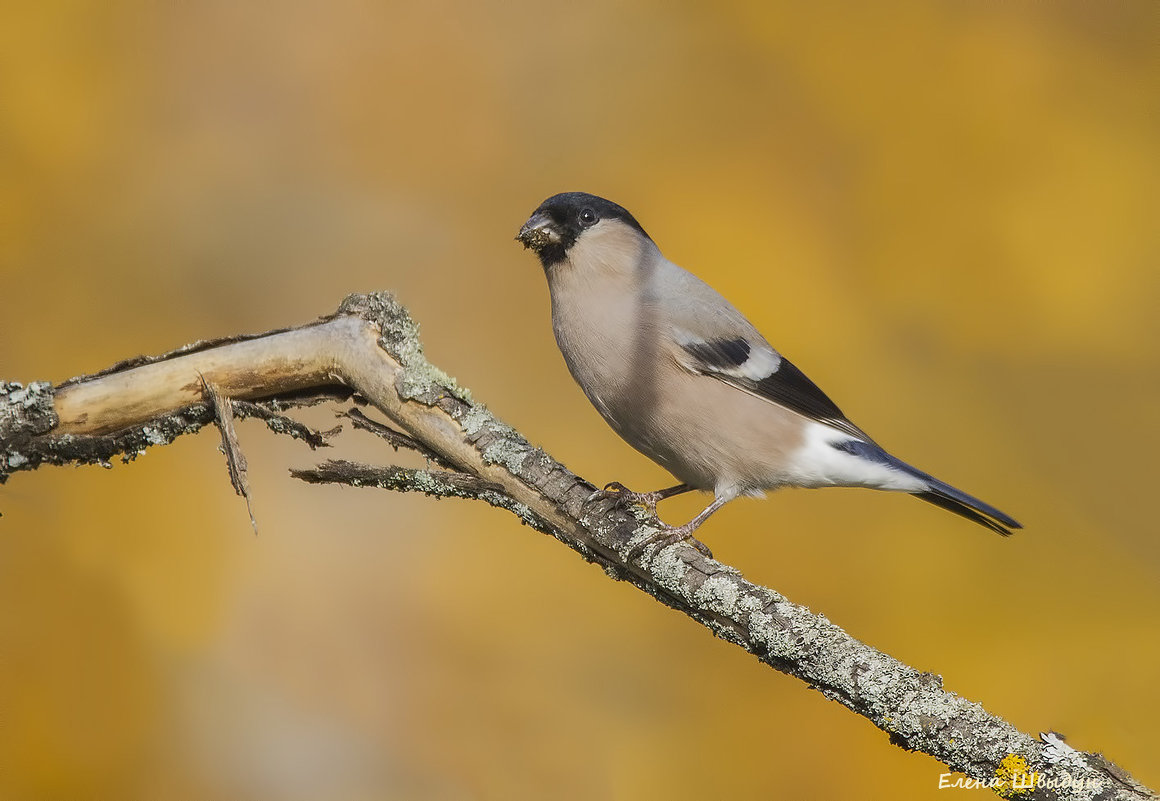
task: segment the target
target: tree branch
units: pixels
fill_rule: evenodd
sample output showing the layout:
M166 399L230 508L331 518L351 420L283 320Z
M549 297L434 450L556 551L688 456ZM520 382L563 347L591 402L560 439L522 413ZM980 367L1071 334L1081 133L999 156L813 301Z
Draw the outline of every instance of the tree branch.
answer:
M324 437L278 414L285 408L356 393L383 413L398 431L356 413L346 414L357 426L373 430L394 446L418 450L442 469L375 468L339 461L292 473L301 479L479 499L510 511L602 567L609 576L629 582L780 671L793 676L872 722L901 747L923 752L1005 796L1033 799L1143 799L1157 796L1099 755L1077 752L1052 734L1033 738L975 704L942 688L942 677L913 668L853 638L831 622L769 589L748 582L736 569L703 556L686 543L634 550L654 530L655 520L605 500L589 501L595 489L496 419L452 379L425 360L413 320L389 294L348 296L336 313L312 324L262 335L196 343L160 357L138 359L52 387L46 383L0 384L0 481L43 464L107 463L116 456L128 461L147 446L165 444L216 420L202 380L231 401L238 416L256 409L271 428L321 445ZM1021 790L1017 782L1038 777L1039 785Z

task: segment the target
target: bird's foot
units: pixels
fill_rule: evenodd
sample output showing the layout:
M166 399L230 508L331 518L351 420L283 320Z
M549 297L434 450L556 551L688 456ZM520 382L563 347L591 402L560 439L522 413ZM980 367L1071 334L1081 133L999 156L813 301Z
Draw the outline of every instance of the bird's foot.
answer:
M692 490L689 485L682 484L652 492L642 493L634 492L619 482L610 482L601 490L597 490L589 497L588 502L596 502L602 500L610 500L620 507L632 505L642 506L653 519L652 523L658 530L631 546L625 556L630 559L641 554L650 547L657 550L677 542L686 541L708 558L712 558L712 553L706 545L691 535L703 520L705 516L699 516L692 521L681 526L670 526L657 518L656 505L663 500Z
M613 481L606 485L603 489L593 492L587 501L611 500L615 501L617 506L641 505L650 513L655 516L657 503L668 496L665 490L643 493L634 492L621 483Z
M655 516L657 503L668 498L691 491L692 487L686 484L682 484L647 493L638 493L630 490L619 482L614 481L606 485L604 489L594 492L589 498L589 502L597 500L615 500L618 506L633 505L641 505L651 514Z
M629 547L625 555L627 560L632 560L641 555L646 549L653 548L654 554L673 544L684 542L696 549L707 558L712 559L713 555L709 547L692 535L697 526L691 524L695 521L679 526L671 526L658 521L661 526L660 530L652 533Z

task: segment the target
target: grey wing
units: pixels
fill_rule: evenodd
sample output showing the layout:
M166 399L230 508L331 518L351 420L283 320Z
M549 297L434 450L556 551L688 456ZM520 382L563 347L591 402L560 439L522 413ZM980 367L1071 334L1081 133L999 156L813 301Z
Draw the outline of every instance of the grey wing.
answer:
M848 420L837 405L799 369L772 348L746 318L718 293L699 279L670 263L679 273L670 272L666 286L665 304L669 312L670 332L678 348L678 361L690 371L712 377L753 395L777 404L796 413L862 440L872 442L868 435Z
M682 362L687 369L718 379L739 389L784 407L807 418L824 424L862 440L872 442L868 435L847 419L838 406L790 361L778 355L776 364L763 376L759 375L771 359L749 340L740 338L693 342L681 346L688 358ZM767 344L763 346L776 354ZM758 363L762 369L754 369Z

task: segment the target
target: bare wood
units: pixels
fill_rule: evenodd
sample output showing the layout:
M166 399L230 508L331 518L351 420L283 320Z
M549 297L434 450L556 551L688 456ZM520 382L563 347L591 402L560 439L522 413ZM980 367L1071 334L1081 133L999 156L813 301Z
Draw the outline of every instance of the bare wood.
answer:
M105 434L148 421L162 412L179 409L203 402L202 377L232 399L252 399L335 383L336 365L328 347L359 325L353 318L339 317L324 323L239 342L231 343L62 386L56 394L55 407L59 420L53 434Z
M233 401L223 396L219 389L202 378L202 387L213 408L218 428L221 434L222 444L221 449L226 457L229 478L236 493L244 498L252 528L257 533L257 527L248 480L248 464L240 445L234 423L235 419Z
M1040 776L1044 783L1017 795L1029 799L1140 799L1157 797L1103 757L1074 750L1053 736L1030 737L972 702L943 689L941 677L912 668L855 639L829 621L770 589L747 582L736 569L709 559L685 543L633 552L654 530L647 516L638 517L608 501L589 502L595 489L471 401L469 394L425 360L410 316L387 294L348 297L334 316L300 328L194 346L157 359L131 362L101 374L77 379L58 386L0 384L0 478L47 463L104 461L118 454L127 459L149 444L162 444L213 421L213 405L204 397L200 375L230 398L269 402L271 408L293 406L300 391L334 392L336 385L352 389L380 410L403 433L450 470L413 470L332 463L298 474L300 478L476 498L506 509L602 566L611 577L626 580L778 670L794 676L871 721L900 746L928 754L982 783L1022 775ZM1074 783L1068 787L1050 786L1065 774Z

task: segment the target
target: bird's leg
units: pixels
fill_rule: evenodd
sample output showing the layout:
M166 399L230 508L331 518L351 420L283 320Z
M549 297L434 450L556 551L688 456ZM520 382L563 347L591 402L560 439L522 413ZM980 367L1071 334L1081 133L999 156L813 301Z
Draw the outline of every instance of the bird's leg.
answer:
M651 514L656 515L656 503L671 497L691 491L692 487L683 483L675 486L647 493L638 493L630 490L619 482L611 482L602 490L598 490L590 496L589 501L603 499L616 500L619 505L639 504L645 507Z
M663 528L659 531L633 546L628 553L629 559L640 553L647 547L652 546L658 551L676 542L686 541L708 558L712 558L712 553L708 547L692 536L693 532L714 513L732 499L730 496L716 496L714 501L690 521L680 526L669 526L662 523Z
M676 527L667 524L657 518L660 529L657 533L632 547L628 554L629 558L641 552L644 548L658 542L662 548L674 542L685 540L707 557L712 558L710 549L691 535L709 516L727 502L728 497L716 499L704 510L686 524ZM589 497L589 502L604 499L616 500L617 505L639 504L644 507L656 519L656 504L661 501L693 490L691 486L684 483L648 493L640 493L630 490L619 482L611 482L603 489L595 492Z

